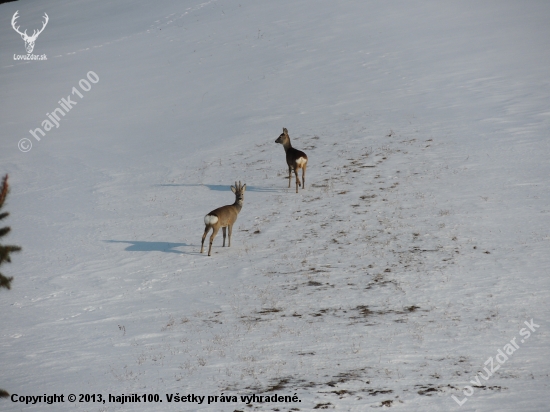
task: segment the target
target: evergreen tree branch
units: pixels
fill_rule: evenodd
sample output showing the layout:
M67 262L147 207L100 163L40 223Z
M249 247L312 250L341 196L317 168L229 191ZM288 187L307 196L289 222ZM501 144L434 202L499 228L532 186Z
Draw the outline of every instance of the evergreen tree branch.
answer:
M2 180L2 186L0 192L0 208L2 207L7 196L8 191L9 187L8 182L8 174L6 174Z
M12 245L0 245L0 265L5 262L11 263L10 254L12 252L17 252L21 250L21 247ZM2 180L2 184L0 188L0 209L2 208L9 192L8 177L7 173ZM0 273L0 289L2 288L11 289L11 283L14 277L7 277ZM10 232L11 228L7 226L0 229L0 239L6 235ZM0 214L0 219L3 219L9 215L8 211ZM2 397L5 392L0 389L0 397Z
M13 277L6 277L0 273L0 289L2 288L11 289L11 282L13 281Z
M9 233L11 229L9 228L11 227L5 227L0 229L0 237L2 237Z
M21 250L21 247L12 245L2 246L0 244L0 265L5 261L9 263L11 263L10 255L8 255L12 252L17 252Z

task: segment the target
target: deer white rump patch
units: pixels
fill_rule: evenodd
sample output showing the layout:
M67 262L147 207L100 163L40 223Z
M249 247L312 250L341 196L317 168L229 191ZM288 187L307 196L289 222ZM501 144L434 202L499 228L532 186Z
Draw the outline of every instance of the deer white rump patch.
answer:
M307 163L307 159L303 157L301 157L296 160L296 165L297 163L298 167L302 167Z
M204 219L205 224L208 225L213 225L217 223L218 221L218 217L214 215L206 215Z

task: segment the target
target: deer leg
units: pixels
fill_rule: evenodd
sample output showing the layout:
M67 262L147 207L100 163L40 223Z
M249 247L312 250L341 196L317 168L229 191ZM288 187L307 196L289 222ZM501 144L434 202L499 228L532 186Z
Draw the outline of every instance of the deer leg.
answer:
M231 241L232 229L232 225L230 225L228 226L228 230L229 240L228 247L230 247Z
M210 238L209 247L208 256L211 256L211 250L213 241L219 230L219 226L218 228L213 228L213 232Z
M305 186L305 178L306 168L306 164L304 164L304 166L302 168L302 187L304 190Z
M295 173L296 181L296 193L298 193L298 188L300 184L300 179L299 181L298 173L297 169L294 169Z
M222 247L225 247L226 233L226 227L224 227L222 228L223 238L223 243Z
M203 253L204 243L205 239L210 228L211 227L206 226L205 229L204 233L202 237L201 248L200 253Z
M288 188L292 187L291 186L291 183L292 169L290 165L289 167L289 178L288 176L289 181Z

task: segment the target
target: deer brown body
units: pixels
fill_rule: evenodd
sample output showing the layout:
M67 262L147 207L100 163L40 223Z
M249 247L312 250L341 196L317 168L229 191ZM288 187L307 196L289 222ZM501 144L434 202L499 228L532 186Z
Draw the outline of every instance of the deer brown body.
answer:
M220 228L222 228L223 236L223 247L225 247L226 233L226 227L229 235L229 240L228 247L230 247L231 242L232 228L242 207L244 200L244 193L246 189L246 184L241 186L241 182L235 182L235 186L231 186L231 190L235 194L236 199L234 204L220 207L207 214L204 219L205 225L205 229L202 240L200 253L203 253L204 242L208 232L213 229L209 244L208 256L211 256L212 243Z
M298 193L298 187L301 186L305 189L305 175L308 159L307 155L303 152L299 150L292 147L288 133L287 129L283 127L283 133L279 136L275 142L282 144L284 149L286 153L286 160L289 170L289 189L291 185L292 170L294 170L295 175L296 179L296 193ZM302 168L302 183L298 176L298 170Z

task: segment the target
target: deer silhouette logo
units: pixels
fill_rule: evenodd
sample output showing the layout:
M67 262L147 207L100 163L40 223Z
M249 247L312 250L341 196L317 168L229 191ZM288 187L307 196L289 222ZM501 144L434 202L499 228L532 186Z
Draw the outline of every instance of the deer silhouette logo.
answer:
M45 12L44 15L45 20L43 23L43 27L39 30L34 30L33 35L29 37L26 32L27 30L23 32L19 31L19 26L16 27L16 21L19 16L17 10L12 18L12 21L11 21L13 29L19 34L20 34L22 38L25 42L25 47L28 54L32 53L34 48L36 39L44 29L48 23L49 19L48 15Z

